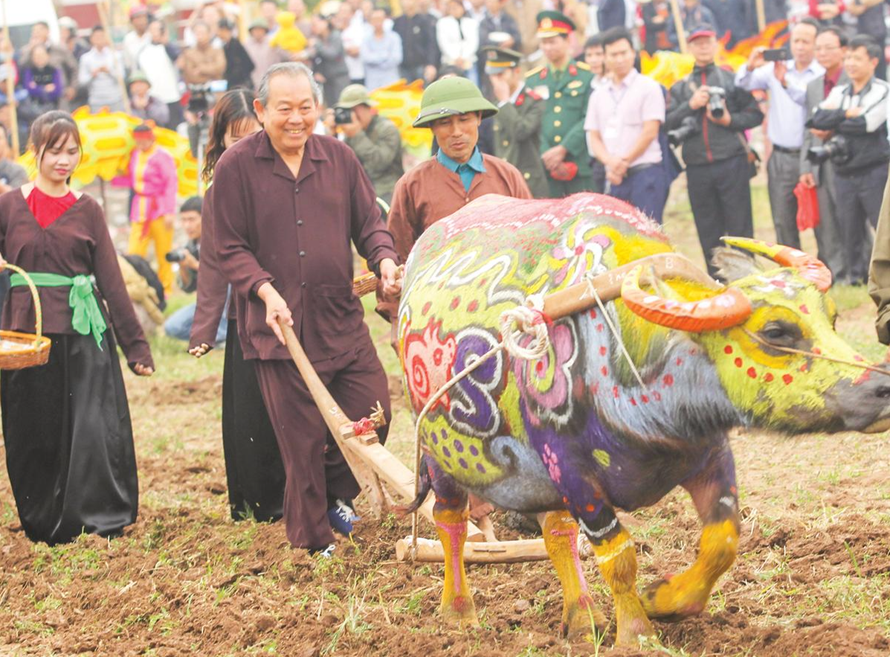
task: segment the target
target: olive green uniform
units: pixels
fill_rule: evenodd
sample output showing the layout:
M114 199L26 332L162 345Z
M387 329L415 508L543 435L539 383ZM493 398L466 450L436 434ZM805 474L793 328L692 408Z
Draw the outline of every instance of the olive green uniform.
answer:
M514 103L507 103L501 106L494 120L495 142L495 155L515 166L523 176L534 198L546 198L550 196L547 175L540 157L540 136L545 107L543 99L532 90L525 88L519 94Z
M593 187L586 136L584 125L593 75L585 63L570 59L565 70L557 71L550 66L535 68L526 75L526 86L545 99L545 109L542 121L541 140L541 154L559 144L568 150L565 162L574 162L577 166L577 173L573 179L568 181L554 180L547 171L551 197L558 198L584 191L592 191Z
M868 282L868 292L878 307L876 321L876 327L878 338L883 344L890 344L890 179L888 181L884 194L875 237L870 266Z

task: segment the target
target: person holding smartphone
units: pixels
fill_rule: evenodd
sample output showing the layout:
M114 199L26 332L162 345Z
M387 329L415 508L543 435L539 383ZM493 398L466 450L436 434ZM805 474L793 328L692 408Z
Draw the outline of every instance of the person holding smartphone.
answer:
M808 83L824 74L824 69L815 59L815 40L820 27L814 19L805 16L791 31L790 53L757 48L753 50L747 63L740 68L735 79L737 85L749 91L762 90L769 92L768 137L773 149L767 164L769 200L778 243L800 249L800 239L796 221L797 213L797 201L794 190L800 179L800 155L804 137L806 89Z

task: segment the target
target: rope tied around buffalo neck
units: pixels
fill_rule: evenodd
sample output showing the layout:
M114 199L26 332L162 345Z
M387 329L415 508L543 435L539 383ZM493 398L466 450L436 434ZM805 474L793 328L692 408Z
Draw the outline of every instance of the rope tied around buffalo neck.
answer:
M490 359L503 351L518 359L527 360L535 360L546 354L550 347L548 328L550 321L543 313L543 298L539 295L532 295L526 298L527 305L505 310L500 315L499 322L502 339L496 346L480 356L469 356L465 368L449 380L430 397L419 414L415 426L415 464L414 468L415 498L419 493L420 481L419 476L422 454L420 435L420 426L431 408L456 384ZM418 533L418 509L412 515L411 558L415 559ZM525 347L519 343L523 336L530 336L534 339Z

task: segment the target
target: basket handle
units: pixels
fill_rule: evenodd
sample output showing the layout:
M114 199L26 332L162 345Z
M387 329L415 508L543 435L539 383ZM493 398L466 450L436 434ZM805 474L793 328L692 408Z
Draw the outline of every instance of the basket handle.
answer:
M34 342L39 342L42 335L42 308L37 288L30 276L23 270L17 266L7 262L4 268L12 270L24 278L31 292L34 303L36 319L36 330L37 340Z

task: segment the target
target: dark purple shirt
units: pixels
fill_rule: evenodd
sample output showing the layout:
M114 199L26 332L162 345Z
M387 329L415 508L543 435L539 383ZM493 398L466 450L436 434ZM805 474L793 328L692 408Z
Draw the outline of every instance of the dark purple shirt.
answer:
M371 182L350 147L330 137L314 135L308 139L297 179L274 149L264 130L239 141L223 154L214 172L212 231L221 271L234 288L239 336L246 359L290 359L287 348L279 343L265 322L265 304L255 295L260 285L271 282L293 313L294 328L310 360L317 361L341 355L356 347L360 339L368 336L362 304L352 291L353 267L352 242L374 272L385 257L399 263L392 237L384 225Z
M6 260L30 273L53 273L71 277L81 274L95 276L100 309L106 301L109 313L105 313L131 368L137 363L154 368L149 347L126 289L102 209L92 197L84 193L62 216L46 228L42 228L31 212L21 190L14 190L0 196L0 252ZM43 332L50 334L76 334L72 326L72 310L69 304L70 287L42 287L38 289L43 312ZM35 329L35 312L30 290L25 286L12 288L5 302L2 329L33 333Z

